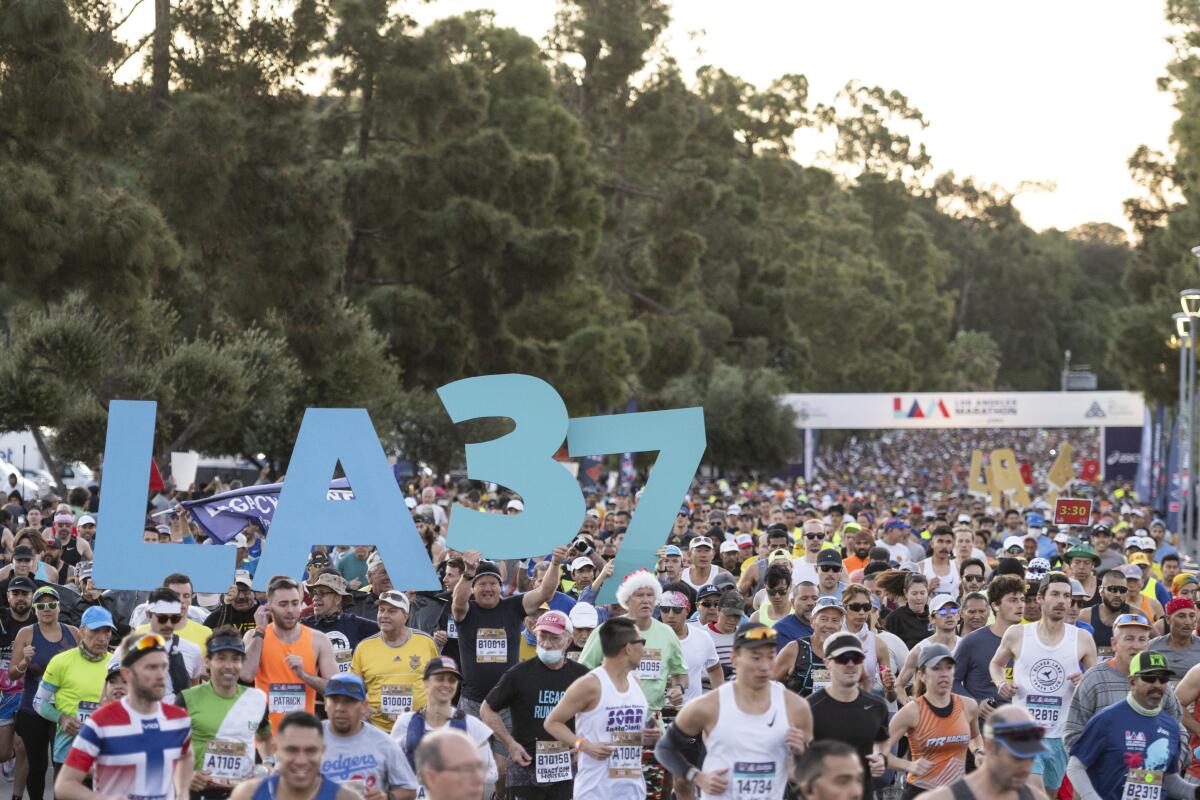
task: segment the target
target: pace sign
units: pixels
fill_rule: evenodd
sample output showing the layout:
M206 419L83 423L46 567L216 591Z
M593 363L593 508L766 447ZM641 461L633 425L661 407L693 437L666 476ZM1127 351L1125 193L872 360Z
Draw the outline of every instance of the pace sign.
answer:
M513 517L479 513L455 504L447 536L448 546L458 551L477 550L492 560L542 555L570 541L580 528L586 510L579 483L553 457L566 439L570 457L657 450L658 456L614 564L614 575L623 575L652 563L698 468L706 443L702 407L570 419L561 397L548 383L529 375L511 374L468 378L442 386L437 392L454 423L486 417L510 417L515 430L495 440L466 445L467 477L505 486L522 495L526 511ZM416 590L438 590L440 586L366 410L310 408L305 412L255 579L255 590L264 591L270 576L300 574L313 545L375 545L395 586ZM185 572L198 592L225 592L232 582L236 555L230 548L194 545L165 546L142 541L148 466L152 456L156 403L152 401L111 401L104 457L103 513L99 515L93 576L97 585L113 589L144 589L169 572ZM328 500L329 480L340 460L354 494L353 500ZM607 581L597 602L613 602L618 581Z

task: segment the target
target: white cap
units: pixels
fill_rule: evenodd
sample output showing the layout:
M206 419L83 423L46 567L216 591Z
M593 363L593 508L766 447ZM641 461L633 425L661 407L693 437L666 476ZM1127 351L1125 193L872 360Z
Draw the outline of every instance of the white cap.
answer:
M226 546L234 546L240 548L248 548L248 543L244 533L239 533L225 543Z
M518 499L511 499L507 504L505 509L510 510L524 511L524 506L522 501Z
M720 545L719 552L721 553L734 552L738 552L739 548L736 542L731 540L726 540Z
M598 612L594 606L585 602L579 602L574 605L569 615L569 620L575 629L595 629L598 625Z
M1072 589L1072 597L1088 597L1087 592L1082 583L1071 577L1070 582Z
M584 556L579 556L572 561L570 565L570 571L573 572L584 567L595 567L594 563L588 558Z
M958 515L957 521L961 523L968 523L968 524L972 522L972 518L969 514L963 513Z
M406 506L410 511L416 508L417 502L415 498L410 497L406 497L405 502Z
M252 575L246 570L237 570L235 573L235 584L243 584L249 587L252 587L253 583Z
M959 605L957 598L949 594L936 594L930 602L930 611L935 613L940 609L948 604Z
M79 518L76 524L78 528L88 524L96 525L96 521L94 517L90 515L85 514Z
M1013 547L1024 549L1024 545L1025 537L1019 536L1008 536L1003 543L1002 550L1006 551Z
M740 506L736 504L732 504L727 508L726 513L727 516L740 516L741 512Z
M1070 538L1068 534L1064 532L1061 532L1055 535L1054 540L1057 543L1069 543Z
M594 518L599 518L600 515L598 510L596 508L592 508L586 512L586 516Z

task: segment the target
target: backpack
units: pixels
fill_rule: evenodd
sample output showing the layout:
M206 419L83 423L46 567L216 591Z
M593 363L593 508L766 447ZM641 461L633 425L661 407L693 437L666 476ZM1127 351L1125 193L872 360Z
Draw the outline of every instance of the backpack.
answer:
M416 711L409 725L405 738L403 748L411 767L415 770L415 750L427 731L424 709ZM461 710L457 710L448 722L451 727L466 733L467 729L466 714Z

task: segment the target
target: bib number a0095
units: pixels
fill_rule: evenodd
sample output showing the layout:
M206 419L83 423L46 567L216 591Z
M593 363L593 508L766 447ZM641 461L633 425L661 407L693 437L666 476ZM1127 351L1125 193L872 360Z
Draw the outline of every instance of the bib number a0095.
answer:
M1163 771L1158 770L1132 769L1127 772L1124 786L1121 796L1121 800L1160 800L1164 797L1163 788Z
M639 662L637 673L638 680L659 680L663 678L663 664L662 653L660 649L653 649L647 648L644 652Z

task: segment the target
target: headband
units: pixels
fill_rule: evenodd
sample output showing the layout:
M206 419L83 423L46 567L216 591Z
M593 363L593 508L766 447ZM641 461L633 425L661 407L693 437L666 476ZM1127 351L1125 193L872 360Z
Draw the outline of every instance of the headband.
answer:
M180 602L177 601L157 600L147 608L147 614L182 614L182 609Z

